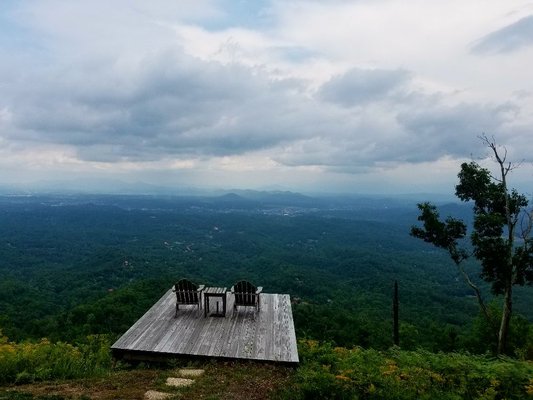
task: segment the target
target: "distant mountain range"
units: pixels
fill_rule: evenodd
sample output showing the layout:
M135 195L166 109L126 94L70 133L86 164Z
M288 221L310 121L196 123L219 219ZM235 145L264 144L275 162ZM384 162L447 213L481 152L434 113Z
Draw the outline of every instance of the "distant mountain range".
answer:
M329 193L317 192L304 194L279 187L262 190L242 189L215 189L187 186L179 186L175 187L158 185L144 182L126 182L119 180L100 180L92 178L73 181L69 180L61 181L57 180L49 181L42 181L30 184L20 184L0 185L0 194L34 194L38 195L47 194L60 195L64 194L73 195L79 194L98 195L142 195L165 196L200 197L219 197L230 194L235 194L244 199L274 204L287 203L294 205L308 206L312 207L318 199L322 205L324 201L336 202L350 202L356 199L360 202L366 201L370 204L375 203L376 199L394 200L398 202L411 203L427 200L438 203L456 201L452 194L419 193L413 194L395 194L387 195L379 194ZM239 200L235 196L233 200Z

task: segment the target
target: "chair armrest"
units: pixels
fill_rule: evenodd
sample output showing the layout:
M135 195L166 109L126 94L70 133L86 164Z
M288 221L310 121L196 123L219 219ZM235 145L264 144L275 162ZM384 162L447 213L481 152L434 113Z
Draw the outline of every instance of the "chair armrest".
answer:
M263 288L264 287L257 287L256 294L260 294L262 292Z
M204 290L205 289L205 285L200 285L197 290L197 292L200 292Z
M230 291L233 295L235 293L234 288L234 286L232 286L230 290Z
M176 288L174 284L172 287L172 292L176 292Z

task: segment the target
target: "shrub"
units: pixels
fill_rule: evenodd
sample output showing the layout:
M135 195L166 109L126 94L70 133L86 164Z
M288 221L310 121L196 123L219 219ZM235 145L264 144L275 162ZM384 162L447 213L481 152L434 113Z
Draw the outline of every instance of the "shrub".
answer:
M506 358L493 359L488 357L454 353L432 353L424 350L406 351L394 348L387 351L367 350L359 348L336 348L329 344L322 344L312 341L299 341L301 364L286 398L297 399L321 398L326 399L443 399L455 400L464 399L525 399L531 395L532 389L533 364Z
M0 384L13 383L26 383L38 380L63 379L102 375L108 371L111 365L111 355L109 349L109 342L105 336L94 335L87 337L85 341L77 346L62 342L52 343L46 339L36 342L25 342L17 343L9 342L7 338L0 333Z

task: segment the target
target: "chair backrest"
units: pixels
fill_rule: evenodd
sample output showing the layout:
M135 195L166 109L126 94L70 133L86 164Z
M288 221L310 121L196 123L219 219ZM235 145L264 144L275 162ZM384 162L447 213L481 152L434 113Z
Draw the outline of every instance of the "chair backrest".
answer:
M256 306L257 302L258 295L256 293L257 287L247 281L240 281L234 285L233 290L234 288L235 303L236 305L249 306Z
M177 302L181 304L195 304L199 302L198 291L198 286L192 282L186 279L181 279L174 285L174 289L177 297Z

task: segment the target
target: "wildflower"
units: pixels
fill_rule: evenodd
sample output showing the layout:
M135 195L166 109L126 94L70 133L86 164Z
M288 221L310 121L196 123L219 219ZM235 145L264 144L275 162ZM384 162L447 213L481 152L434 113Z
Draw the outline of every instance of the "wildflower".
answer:
M397 371L398 370L398 366L396 365L394 361L388 359L386 367L381 367L382 373L382 375L390 375Z
M529 381L529 383L526 387L526 391L529 396L533 396L533 379L532 377Z
M341 374L342 375L336 375L335 378L341 380L349 382L352 380L350 378Z

